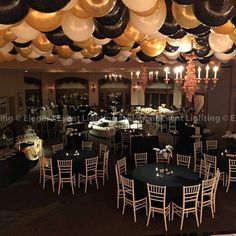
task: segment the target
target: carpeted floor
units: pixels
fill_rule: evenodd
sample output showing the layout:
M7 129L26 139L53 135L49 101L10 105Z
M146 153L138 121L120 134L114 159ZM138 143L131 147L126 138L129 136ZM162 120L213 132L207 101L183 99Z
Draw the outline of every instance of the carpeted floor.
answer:
M75 235L86 236L115 235L113 236L148 235L161 235L165 234L162 215L156 215L154 219L151 219L149 227L146 227L146 217L144 211L137 212L137 223L134 223L133 218L132 209L128 207L125 215L121 215L121 209L116 210L116 186L114 172L114 164L118 156L116 152L116 158L113 154L110 158L110 180L103 186L99 181L99 190L93 185L89 186L87 194L85 196L83 187L76 191L75 195L73 196L69 187L64 188L60 196L52 192L49 182L44 191L38 182L39 172L37 166L22 178L12 185L0 192L0 236L38 236L49 236L60 235L70 236ZM210 208L205 210L203 216L204 216L202 225L197 229L195 219L191 214L184 222L183 232L179 232L180 218L175 216L174 221L168 222L168 234L175 235L182 233L189 234L209 235L223 233L231 233L236 231L236 206L235 202L236 190L236 185L231 186L229 193L225 193L225 189L220 185L217 197L217 211L215 219L211 218Z

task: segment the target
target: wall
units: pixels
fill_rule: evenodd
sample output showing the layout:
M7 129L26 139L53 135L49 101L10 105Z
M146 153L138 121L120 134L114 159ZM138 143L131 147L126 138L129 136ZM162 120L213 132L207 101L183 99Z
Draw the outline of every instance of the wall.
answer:
M18 97L19 93L23 93L23 99L24 97L24 72L8 71L4 71L4 70L0 72L0 97L7 97L9 101L9 117L9 121L13 120L11 119L13 118L18 119L25 114L26 109L25 108L25 101L23 101L23 107L20 109L18 105ZM8 122L2 121L0 119L0 129L8 124Z

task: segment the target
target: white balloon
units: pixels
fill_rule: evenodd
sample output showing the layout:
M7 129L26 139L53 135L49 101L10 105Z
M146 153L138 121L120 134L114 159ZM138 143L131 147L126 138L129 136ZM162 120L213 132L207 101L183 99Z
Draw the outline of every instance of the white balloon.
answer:
M160 8L155 11L152 15L148 16L140 16L131 11L130 14L130 20L131 24L135 26L139 31L146 34L150 34L159 30L162 26L165 20L166 16L167 8L166 10L166 5L164 0L161 0L161 4ZM136 1L135 4L133 5L136 5Z
M75 52L72 56L72 58L76 60L80 60L80 59L84 58L84 57L81 52Z
M233 59L236 55L236 50L232 51L234 52L228 54L222 53L215 53L215 57L220 60L223 61L227 61Z
M0 52L9 52L14 48L14 44L10 42L8 43L4 46L5 47L0 48Z
M184 38L181 42L181 44L179 46L178 51L183 52L189 52L192 48L192 41L186 38Z
M87 59L85 58L81 60L82 62L87 64L92 62L92 60L91 59Z
M122 0L125 5L130 9L137 12L143 12L147 11L153 7L154 7L154 6L157 2L157 0L134 0L136 1L132 0Z
M20 62L22 62L27 60L29 59L22 56L20 55L22 54L17 54L16 56L16 60Z
M94 37L94 42L99 45L104 45L110 42L112 40L108 38L103 39L99 39Z
M128 58L132 53L133 52L127 51L121 51L120 54Z
M62 10L66 11L71 9L79 2L76 0L70 0L70 1Z
M214 54L214 52L211 48L210 52L204 57L208 57Z
M33 59L35 59L41 56L41 55L33 51L26 57Z
M66 66L71 66L73 63L74 62L73 59L70 58L68 59L59 58L59 63L60 61L61 65Z
M127 59L127 57L121 54L117 57L116 56L116 60L122 62L126 61Z
M176 51L172 53L165 51L162 53L171 60L174 60L178 58L180 54L180 53L177 49Z
M154 39L164 39L168 36L164 35L158 31L156 31L151 34L147 36L149 37L145 38L148 40L151 39L149 40Z
M115 62L116 60L116 58L105 55L104 58L110 62Z
M214 50L216 52L220 53L228 51L233 45L233 41L226 35L220 34L216 34L215 32L211 32L209 36L209 44L212 50Z
M40 50L32 44L31 45L31 46L34 52L36 52L36 53L46 57L50 55L52 53L52 49L48 51L42 51Z
M40 33L39 31L33 28L28 24L24 21L22 23L16 26L11 28L11 29L15 35L19 38L21 38L29 41L34 39L38 37Z
M81 42L86 40L91 37L92 34L94 30L94 27L93 18L89 17L91 18L81 19L76 17L72 14L70 12L66 12L63 17L62 22L62 27L64 32L68 37L74 41Z
M7 29L13 25L10 25L0 24L0 30L3 30Z
M26 43L30 41L25 39L19 38L18 38L14 40L14 42L21 43Z

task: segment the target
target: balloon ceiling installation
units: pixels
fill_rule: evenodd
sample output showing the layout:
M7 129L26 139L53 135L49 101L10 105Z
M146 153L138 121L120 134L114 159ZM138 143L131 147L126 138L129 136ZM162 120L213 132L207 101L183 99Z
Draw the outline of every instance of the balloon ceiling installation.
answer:
M236 11L235 0L223 0L219 1L213 0L130 0L5 0L0 2L0 62L10 62L15 60L21 62L28 60L42 61L48 65L58 61L64 66L69 66L75 61L81 60L81 62L88 63L95 61L106 60L110 62L126 62L134 60L140 63L145 62L156 62L160 64L186 63L190 55L194 56L194 60L204 64L217 60L225 62L236 58Z

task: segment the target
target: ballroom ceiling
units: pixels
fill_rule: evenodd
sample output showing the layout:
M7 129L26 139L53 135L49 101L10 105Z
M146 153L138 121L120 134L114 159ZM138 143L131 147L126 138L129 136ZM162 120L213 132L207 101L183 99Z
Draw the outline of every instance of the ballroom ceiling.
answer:
M119 68L119 70L129 70L129 68L139 67L140 63L149 63L152 68L167 64L186 63L188 54L194 55L197 62L203 64L215 64L219 62L227 63L236 58L236 5L234 0L224 0L220 1L212 0L126 0L22 0L5 0L0 2L0 69L24 69L31 68L35 70L41 69L46 70L75 70L83 71L96 70L100 71L106 68Z

